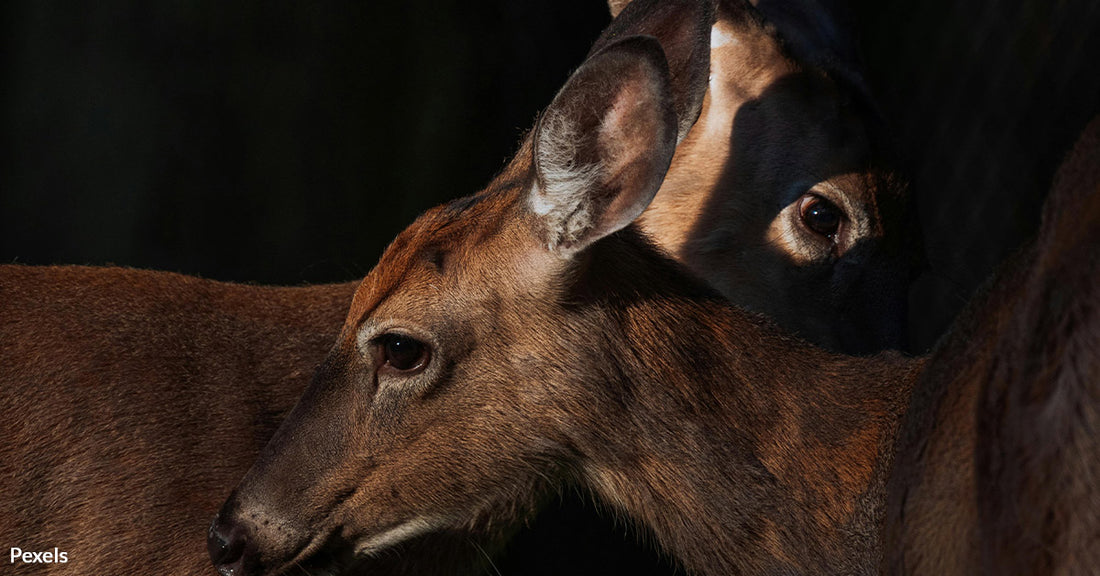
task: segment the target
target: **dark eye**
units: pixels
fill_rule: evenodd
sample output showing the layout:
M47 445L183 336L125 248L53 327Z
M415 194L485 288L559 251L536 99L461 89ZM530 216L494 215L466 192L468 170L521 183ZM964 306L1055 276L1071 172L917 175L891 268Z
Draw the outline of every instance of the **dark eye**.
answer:
M426 344L408 336L397 334L386 334L376 340L380 350L384 366L388 366L397 371L407 372L420 369L426 366L429 356L429 349Z
M834 204L814 194L806 194L800 201L799 210L802 221L811 231L832 239L838 232L843 216L841 210Z

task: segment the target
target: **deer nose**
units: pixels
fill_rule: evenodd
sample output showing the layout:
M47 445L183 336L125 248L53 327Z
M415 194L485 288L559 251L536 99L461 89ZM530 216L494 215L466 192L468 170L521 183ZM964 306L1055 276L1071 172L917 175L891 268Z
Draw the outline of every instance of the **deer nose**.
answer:
M238 524L224 520L222 514L218 514L213 521L209 529L207 543L209 555L215 567L222 576L244 576L245 549L247 545L247 535L245 529Z

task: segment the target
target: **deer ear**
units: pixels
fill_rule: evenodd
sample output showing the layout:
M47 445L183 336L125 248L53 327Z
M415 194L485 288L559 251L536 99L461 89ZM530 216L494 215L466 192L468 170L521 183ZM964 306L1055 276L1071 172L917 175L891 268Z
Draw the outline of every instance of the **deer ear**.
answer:
M648 37L631 37L612 44L588 59L571 77L542 116L536 128L533 147L535 175L527 204L539 223L541 239L550 250L567 257L629 224L645 210L659 188L676 147L677 123L671 99L668 70L658 41Z
M699 116L707 87L710 68L710 50L711 28L714 22L714 9L712 0L636 0L632 2L611 0L609 6L614 20L595 43L590 54L596 54L610 44L630 36L653 36L660 44L670 71L672 95L678 120L678 141L683 139Z
M608 0L608 5L609 11L612 17L617 17L620 12L630 3L630 0Z

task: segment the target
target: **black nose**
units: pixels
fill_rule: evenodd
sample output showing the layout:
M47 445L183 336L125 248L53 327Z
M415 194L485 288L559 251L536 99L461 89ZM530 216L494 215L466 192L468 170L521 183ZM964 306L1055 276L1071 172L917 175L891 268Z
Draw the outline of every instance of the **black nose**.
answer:
M207 544L210 557L215 567L222 576L244 576L244 553L247 543L247 536L244 529L240 525L230 522L223 521L223 515L219 514L212 523L209 530Z

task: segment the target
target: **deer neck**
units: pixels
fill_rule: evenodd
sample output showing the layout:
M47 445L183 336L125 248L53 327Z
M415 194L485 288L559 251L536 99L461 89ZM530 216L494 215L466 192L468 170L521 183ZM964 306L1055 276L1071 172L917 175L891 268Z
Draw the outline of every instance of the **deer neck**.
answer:
M606 283L627 277L628 287L613 296L620 305L603 320L605 350L614 350L613 369L604 369L608 381L594 390L601 407L599 422L578 425L573 441L582 455L581 478L600 498L651 530L662 546L694 574L763 573L844 573L873 570L879 561L878 533L895 432L920 362L889 353L867 358L834 356L784 336L765 321L733 308L695 283L677 293L670 286L684 280L675 263L666 261L646 269L645 281L619 269L636 258L620 254L590 265Z

